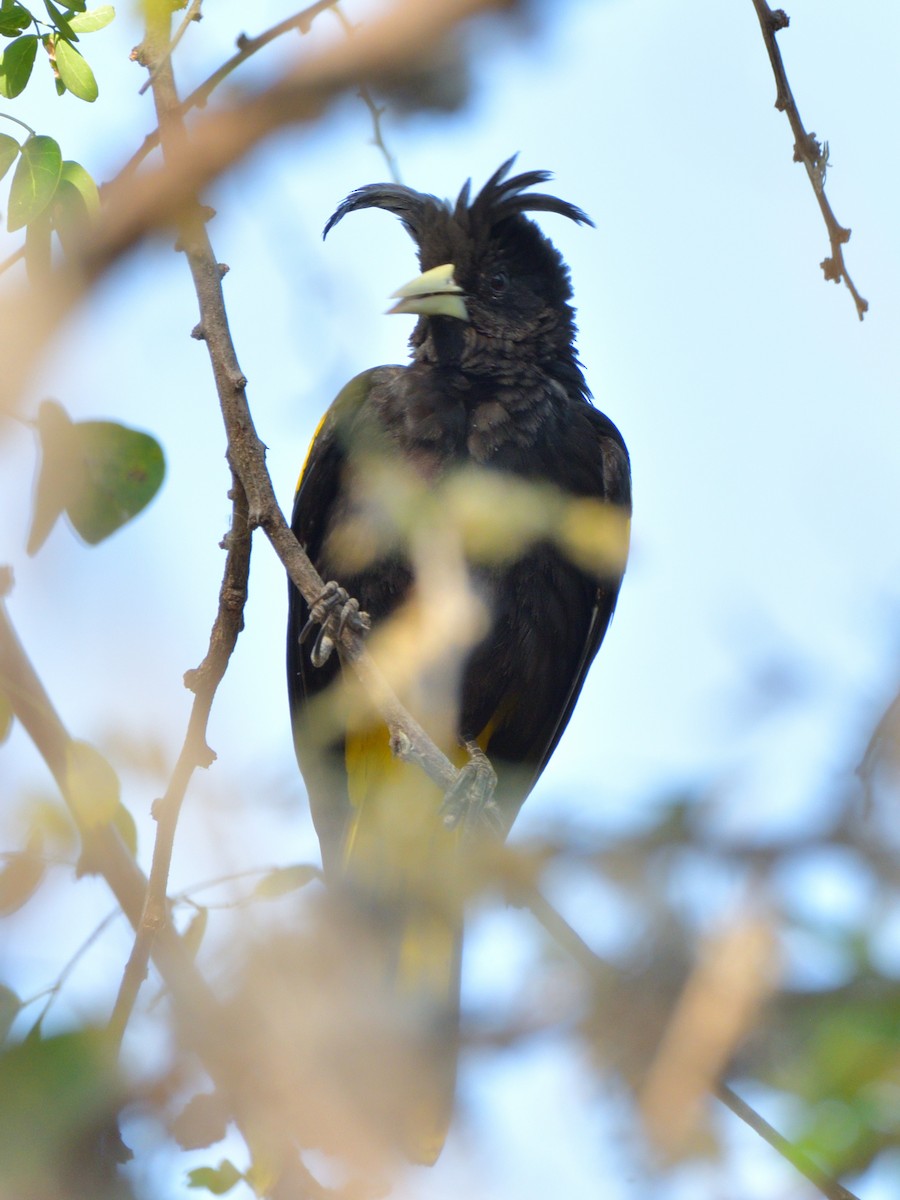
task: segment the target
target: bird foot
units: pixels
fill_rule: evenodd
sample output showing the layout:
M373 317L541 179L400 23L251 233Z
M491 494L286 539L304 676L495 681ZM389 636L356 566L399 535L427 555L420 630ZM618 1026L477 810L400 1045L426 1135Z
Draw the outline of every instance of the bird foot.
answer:
M466 742L465 747L470 759L460 770L456 780L446 794L441 806L440 813L443 824L450 831L462 825L464 833L469 834L486 829L495 834L502 836L505 830L501 812L494 796L497 780L496 774L485 753L473 742Z
M358 601L350 596L346 590L334 581L329 581L310 608L308 620L301 631L298 640L302 644L307 641L315 627L320 626L310 652L310 659L314 667L320 668L329 660L336 643L340 641L347 627L359 634L367 633L371 623L368 614L360 610Z

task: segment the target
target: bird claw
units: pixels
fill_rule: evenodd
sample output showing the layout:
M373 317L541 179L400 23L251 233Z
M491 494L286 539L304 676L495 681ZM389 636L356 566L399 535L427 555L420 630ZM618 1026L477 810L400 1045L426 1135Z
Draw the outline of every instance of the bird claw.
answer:
M470 760L461 768L455 781L444 797L440 811L441 820L447 830L453 830L461 825L464 833L469 834L485 829L494 834L502 836L505 830L500 808L494 796L497 780L496 774L483 750L472 742L466 742L465 746Z
M368 614L360 610L358 601L350 596L346 590L334 581L329 581L309 609L309 616L298 637L299 644L304 644L318 625L318 632L310 651L310 659L314 667L321 668L328 660L347 628L361 635L370 629L370 619Z

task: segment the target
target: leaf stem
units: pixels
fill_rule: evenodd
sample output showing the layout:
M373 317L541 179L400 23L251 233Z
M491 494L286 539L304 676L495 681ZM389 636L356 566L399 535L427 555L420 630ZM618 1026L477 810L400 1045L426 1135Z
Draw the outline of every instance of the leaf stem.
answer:
M22 120L7 113L0 112L0 117L15 123L27 130L30 136L36 136L35 130Z

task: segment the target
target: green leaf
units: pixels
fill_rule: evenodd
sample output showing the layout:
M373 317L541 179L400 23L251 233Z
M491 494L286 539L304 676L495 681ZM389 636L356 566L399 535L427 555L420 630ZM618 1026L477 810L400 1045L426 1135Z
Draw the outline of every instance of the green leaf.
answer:
M17 994L4 985L0 984L0 1042L5 1041L14 1020L21 1008L21 1002Z
M28 547L29 554L35 554L47 538L61 511L66 511L76 532L89 544L96 544L109 536L143 509L158 491L165 473L164 455L158 442L148 434L108 421L71 422L63 407L54 401L45 401L40 408L36 424L41 445L42 457Z
M71 12L84 13L86 6L86 0L67 0L67 9ZM69 21L71 27L71 18Z
M13 37L21 32L31 24L32 17L28 9L19 4L13 3L0 10L0 36Z
M98 86L92 69L78 50L61 38L57 38L55 44L55 62L60 77L68 90L79 99L92 103L98 97Z
M304 864L299 864L294 866L273 869L258 881L253 892L254 896L266 899L276 898L300 889L321 876L321 872L315 866Z
M11 99L19 95L24 89L30 77L34 65L38 41L37 36L32 34L20 37L10 43L0 55L0 96Z
M98 217L100 206L99 191L89 173L77 162L67 160L63 162L60 179L52 205L53 226L57 232L65 252L76 258L84 246L84 241L92 223Z
M79 442L79 452L85 467L86 487L67 504L67 512L76 531L90 544L96 544L109 536L143 509L156 494L164 478L165 464L162 450L158 442L150 435L113 422L87 421L74 426Z
M69 22L69 27L79 33L94 32L108 25L115 18L115 8L110 5L102 5L94 9L88 10L71 18Z
M52 137L37 135L28 138L22 146L20 159L14 174L10 192L8 218L8 231L13 232L25 226L44 210L53 198L61 174L62 162L60 147Z
M216 1195L224 1194L236 1185L243 1177L231 1161L223 1158L217 1168L203 1167L188 1171L188 1186L192 1188L204 1188Z
M75 1155L75 1147L84 1147L111 1118L119 1101L119 1089L103 1034L92 1031L81 1031L48 1038L32 1037L11 1046L0 1057L0 1161L3 1171L3 1196L59 1195L59 1189L47 1182L66 1177L62 1172L80 1161ZM92 1188L85 1194L98 1195Z
M87 170L80 164L73 160L64 160L61 167L60 180L71 184L81 195L88 213L92 218L100 214L100 198L99 191L95 182Z
M115 820L120 803L120 783L115 771L106 759L95 747L84 741L71 740L66 747L65 766L66 795L74 813L80 822L89 828L107 825Z
M76 42L78 41L77 36L72 29L67 18L59 8L50 0L44 0L45 8L53 23L66 39Z
M5 175L9 168L15 160L19 153L20 145L16 139L5 134L0 134L0 180Z

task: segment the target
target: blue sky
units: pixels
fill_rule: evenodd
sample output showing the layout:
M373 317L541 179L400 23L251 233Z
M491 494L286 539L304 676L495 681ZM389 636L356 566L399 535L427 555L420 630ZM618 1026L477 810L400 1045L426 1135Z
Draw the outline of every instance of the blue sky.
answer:
M636 821L665 794L698 784L715 792L722 826L761 839L815 822L822 797L900 678L900 545L893 529L900 504L898 385L900 233L895 128L900 11L895 4L796 0L779 42L805 125L831 144L827 189L839 221L854 228L846 263L872 310L860 325L847 290L822 280L827 235L782 113L751 0L694 12L661 0L570 2L535 20L530 33L510 43L488 23L468 35L474 58L472 102L458 115L386 119L385 132L407 184L451 196L469 175L477 186L514 150L523 169L552 169L557 193L591 213L596 231L548 215L540 222L571 265L584 365L597 402L619 425L632 452L635 500L633 555L615 619L564 740L521 817L524 832L564 817L605 829ZM61 523L37 559L24 556L33 463L31 432L5 425L0 443L0 561L13 563L17 582L9 609L70 729L100 745L123 774L148 858L152 835L147 813L160 784L133 770L123 744L153 744L172 762L189 713L181 674L201 659L215 607L228 509L223 437L204 349L188 337L197 313L184 262L159 237L115 270L65 332L34 385L32 403L52 394L76 417L110 417L154 432L167 451L168 481L150 510L103 546L88 550ZM263 147L211 190L213 245L231 269L225 284L233 333L275 482L285 506L319 414L348 377L378 362L403 361L411 319L383 316L387 295L416 272L413 246L396 221L380 212L354 214L322 244L320 229L344 194L386 175L364 106L350 96L314 130L290 133ZM284 583L272 552L257 538L246 630L216 704L209 737L221 760L191 791L173 868L173 886L242 866L304 860L316 852L291 751L283 682ZM559 1118L559 1105L580 1069L558 1049L463 1083L499 1131L480 1179L485 1197L547 1195L542 1153L556 1172L565 1161L569 1197L594 1196L597 1169L579 1150L589 1138L615 1137L606 1105L592 1106L597 1128ZM126 59L139 30L126 14L89 44L102 92L93 109L41 86L14 109L102 179L110 177L153 124L149 97L138 98L139 70ZM250 6L219 0L184 40L177 69L185 91L227 55L238 32L257 32L293 10L273 0ZM34 944L46 907L16 923L24 988L47 981L57 950ZM3 751L5 779L28 790L49 788L42 767L19 732ZM517 1094L544 1097L551 1149L525 1135ZM520 932L501 919L494 948L472 952L516 973ZM739 1196L754 1200L771 1180L755 1155ZM247 86L263 82L294 40L252 63ZM427 1187L458 1187L459 1157L451 1152ZM624 1174L604 1195L641 1196ZM699 1179L691 1196L715 1196L715 1181ZM93 983L86 978L74 1003L90 1007ZM511 1170L528 1148L536 1166ZM665 1200L685 1195L673 1179Z

